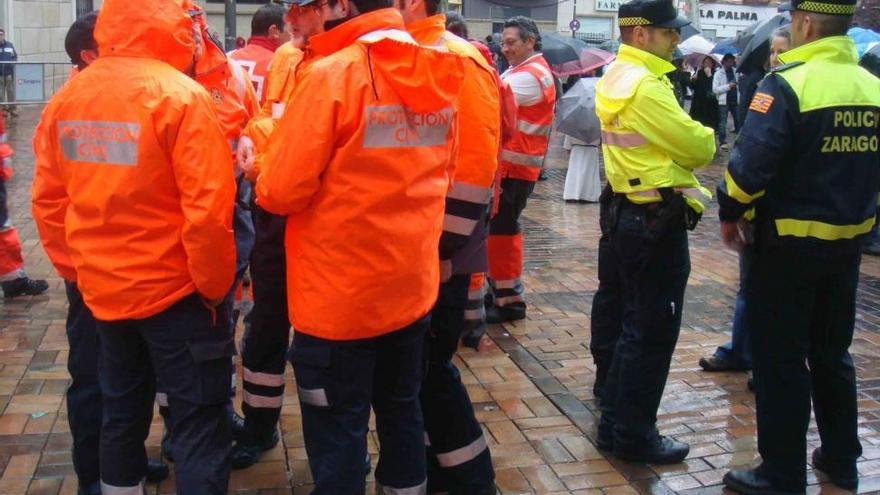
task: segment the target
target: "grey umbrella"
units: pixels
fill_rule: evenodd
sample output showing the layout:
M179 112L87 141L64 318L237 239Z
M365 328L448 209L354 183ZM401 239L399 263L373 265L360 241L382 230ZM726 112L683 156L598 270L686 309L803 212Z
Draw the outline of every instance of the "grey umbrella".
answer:
M569 89L557 102L556 115L556 126L559 132L588 143L598 141L600 137L600 123L595 112L595 85L599 78L582 78Z

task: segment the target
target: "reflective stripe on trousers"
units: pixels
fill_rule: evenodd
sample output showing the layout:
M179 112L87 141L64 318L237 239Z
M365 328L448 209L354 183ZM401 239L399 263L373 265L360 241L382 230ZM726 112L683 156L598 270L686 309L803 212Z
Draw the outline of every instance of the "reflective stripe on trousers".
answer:
M125 487L118 487L107 484L102 481L100 484L101 488L101 495L143 495L144 491L144 483L142 480L137 486Z
M444 453L436 453L435 455L441 467L448 468L455 467L471 461L476 458L488 448L485 437L481 436L469 444L453 451Z
M396 488L383 485L379 483L376 484L376 493L382 495L423 495L427 493L427 482L424 482L417 486L405 488Z

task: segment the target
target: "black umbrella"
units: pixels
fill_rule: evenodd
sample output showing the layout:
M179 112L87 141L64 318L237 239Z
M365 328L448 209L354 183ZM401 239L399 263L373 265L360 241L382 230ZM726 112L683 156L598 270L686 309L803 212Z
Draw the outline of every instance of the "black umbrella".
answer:
M859 64L866 69L879 78L880 78L880 43L866 52L861 58Z
M765 21L759 21L750 26L738 36L734 44L738 49L742 60L747 59L753 52L761 47L761 45L768 41L772 35L774 31L791 23L790 13L784 12L776 15Z
M681 42L695 35L700 34L700 31L696 29L693 25L689 24L682 27L680 32Z
M542 54L549 65L560 65L564 63L579 60L582 51L588 47L586 43L579 39L561 35L554 32L541 32L542 44Z

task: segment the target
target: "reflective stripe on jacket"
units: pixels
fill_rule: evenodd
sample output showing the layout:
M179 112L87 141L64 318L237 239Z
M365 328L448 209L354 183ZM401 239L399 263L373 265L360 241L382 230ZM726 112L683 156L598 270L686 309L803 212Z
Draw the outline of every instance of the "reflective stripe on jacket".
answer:
M756 222L769 222L783 241L809 247L840 249L853 253L858 252L860 239L869 233L874 222L880 179L880 153L878 147L880 124L880 84L875 76L860 67L853 42L846 35L821 39L786 52L780 57L786 64L771 71L756 91L741 134L732 152L729 166L718 188L721 220L736 221L750 208L756 207Z
M108 321L145 318L158 313L195 291L208 298L221 298L231 287L236 259L231 224L235 188L231 158L208 92L182 72L191 65L194 51L193 22L181 0L144 0L134 10L128 0L105 0L98 18L95 34L101 55L97 61L59 89L45 109L35 137L35 177L33 185L33 214L43 242L54 247L46 250L56 267L66 263L55 254L65 252L74 271L72 275L96 318Z
M509 140L503 144L501 152L501 176L534 181L538 179L549 142L554 115L556 96L553 75L545 59L538 53L517 66L509 70L508 74L527 72L539 82L543 91L544 100L536 104L518 107L517 115L516 130Z
M445 30L446 18L441 14L407 24L407 29L417 42L424 45L443 46L451 52L467 58L460 96L456 104L459 114L459 131L454 184L447 195L443 234L440 240L440 259L454 259L453 272L457 265L466 265L468 255L485 257L485 249L472 253L463 253L462 249L470 245L469 240L473 235L481 235L482 230L475 230L478 224L485 221L493 191L493 183L498 164L498 151L500 144L500 103L495 71L473 45Z
M628 194L631 201L641 203L661 201L656 189L669 187L686 189L695 193L685 195L689 205L698 212L703 212L705 200L711 197L710 192L699 184L693 170L709 163L715 155L714 131L691 119L678 104L671 84L665 75L675 69L671 63L644 51L624 44L620 48L617 58L596 85L596 111L602 126L602 145L607 179L616 193Z

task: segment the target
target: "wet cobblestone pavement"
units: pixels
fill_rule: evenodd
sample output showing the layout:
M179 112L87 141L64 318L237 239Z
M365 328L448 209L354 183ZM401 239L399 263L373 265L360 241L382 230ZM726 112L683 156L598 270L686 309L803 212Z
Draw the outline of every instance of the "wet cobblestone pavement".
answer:
M504 494L575 494L580 495L653 493L722 494L721 478L729 467L751 464L757 455L753 396L747 390L745 373L703 373L696 362L728 338L738 275L736 254L721 248L715 204L690 236L692 269L686 296L683 326L660 411L660 431L692 445L690 456L683 464L662 467L626 463L603 455L594 446L597 405L591 391L594 369L589 353L589 307L597 284L596 251L598 236L598 205L564 203L561 198L567 154L555 146L548 160L549 180L538 185L525 213L528 320L489 329L495 345L485 352L461 351L457 361L492 450L498 485ZM62 282L53 272L39 244L30 215L30 183L32 175L31 134L38 112L29 108L9 125L12 144L17 149L16 174L10 185L10 204L13 221L20 231L30 275L51 279L49 295L2 301L0 311L0 494L76 494L76 480L71 462L64 392L68 384L65 326L66 304ZM880 327L880 259L867 257L863 261L853 353L859 376L860 434L865 452L859 463L862 493L880 493ZM245 494L305 494L312 490L292 375L288 369L288 385L281 423L283 441L256 466L232 474L231 492ZM699 173L703 183L712 189L723 171L719 161ZM151 456L157 456L162 427L157 414L147 445ZM810 493L841 493L809 471ZM148 487L150 495L174 492L173 479ZM376 462L376 434L370 431L370 450ZM811 447L819 440L814 428L809 437Z

